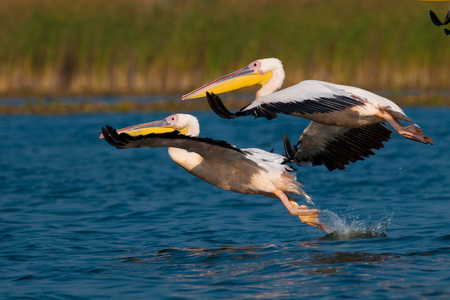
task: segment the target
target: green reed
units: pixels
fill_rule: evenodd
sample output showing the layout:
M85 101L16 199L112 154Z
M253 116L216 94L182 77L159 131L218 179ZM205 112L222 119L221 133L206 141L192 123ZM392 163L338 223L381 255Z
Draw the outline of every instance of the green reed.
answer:
M140 0L79 0L75 1L55 0L8 0L0 5L0 95L25 94L43 95L74 94L127 94L184 93L216 77L241 67L258 58L277 57L283 61L287 75L286 86L305 79L320 79L372 89L448 88L450 75L449 37L431 23L428 12L431 8L443 18L448 8L448 4L404 0L290 1L252 0L248 1Z

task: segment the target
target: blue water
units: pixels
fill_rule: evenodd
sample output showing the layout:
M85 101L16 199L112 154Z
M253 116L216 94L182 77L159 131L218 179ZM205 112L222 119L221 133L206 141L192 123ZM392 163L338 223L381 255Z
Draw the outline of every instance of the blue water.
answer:
M336 232L330 234L302 224L298 218L290 215L280 201L256 195L241 195L216 188L192 176L169 159L166 149L139 149L117 150L98 138L101 127L108 124L117 128L164 118L168 114L122 114L43 116L1 116L0 179L0 298L33 299L185 299L249 298L374 299L445 299L450 297L450 154L450 110L441 108L411 108L405 110L435 142L434 146L417 143L394 134L391 141L375 155L342 171L329 172L323 167L298 168L297 176L322 212L321 219ZM248 118L224 120L208 112L198 112L202 136L225 140L240 147L257 147L283 153L282 138L285 132L294 142L308 122L298 118L283 116L271 121ZM300 204L307 204L302 198L296 198Z

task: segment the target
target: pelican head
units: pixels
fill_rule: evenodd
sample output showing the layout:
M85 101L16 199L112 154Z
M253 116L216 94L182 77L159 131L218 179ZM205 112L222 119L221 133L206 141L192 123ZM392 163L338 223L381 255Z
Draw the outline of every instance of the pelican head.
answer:
M262 85L262 87L256 94L256 98L272 93L281 88L285 77L283 66L280 60L276 58L268 58L264 59L259 59L254 61L245 67L208 83L187 94L182 96L182 100L205 97L207 92L219 94L258 84Z
M127 133L128 135L135 136L153 134L158 134L167 133L171 132L178 131L182 134L190 136L198 136L200 131L199 130L199 123L196 117L188 114L175 114L169 116L162 120L153 122L136 125L124 128L117 130L117 134L123 133ZM103 133L98 138L104 138Z

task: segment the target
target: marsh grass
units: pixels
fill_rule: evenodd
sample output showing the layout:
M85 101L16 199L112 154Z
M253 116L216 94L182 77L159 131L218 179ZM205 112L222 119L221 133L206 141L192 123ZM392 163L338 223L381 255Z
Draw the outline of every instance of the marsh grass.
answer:
M264 0L173 1L169 0L79 0L75 1L55 0L5 0L0 7L0 95L64 95L185 93L214 78L244 66L256 58L277 57L283 61L287 75L286 86L307 79L319 79L371 89L448 88L450 75L449 37L431 23L428 13L430 9L443 13L448 10L448 4L401 0L362 1L358 0L336 1L289 0L284 2Z

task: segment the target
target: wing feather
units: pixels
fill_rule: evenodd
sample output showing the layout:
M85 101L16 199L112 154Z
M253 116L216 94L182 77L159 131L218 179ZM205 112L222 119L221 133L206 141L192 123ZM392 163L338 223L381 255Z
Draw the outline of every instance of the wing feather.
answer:
M119 149L125 149L141 147L148 147L152 148L163 147L170 147L179 148L198 153L200 155L205 158L213 156L225 155L228 152L245 154L242 150L231 145L224 141L212 140L214 139L188 136L181 134L177 131L168 133L158 134L152 134L135 136L131 136L126 133L122 133L118 134L116 130L109 126L105 126L102 130L105 140L111 145Z
M265 111L269 111L273 113L294 114L303 114L326 113L344 110L351 107L366 104L365 100L352 94L343 88L346 87L326 82L313 80L306 80L295 85L271 94L258 98L249 105L241 110L240 114L251 114L257 116L266 114Z
M392 131L386 128L384 124L376 124L359 128L352 128L324 125L312 121L305 130L299 140L298 144L294 146L295 158L299 164L309 162L315 165L324 165L331 171L337 169L344 169L349 163L358 161L375 154L371 149L379 149L384 147L383 142L387 142L390 138Z

